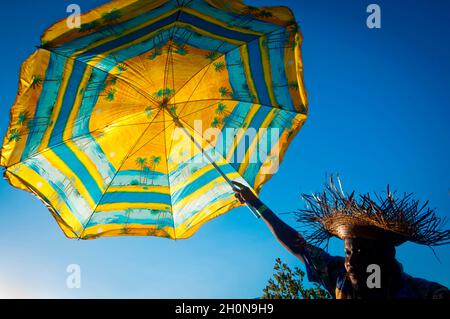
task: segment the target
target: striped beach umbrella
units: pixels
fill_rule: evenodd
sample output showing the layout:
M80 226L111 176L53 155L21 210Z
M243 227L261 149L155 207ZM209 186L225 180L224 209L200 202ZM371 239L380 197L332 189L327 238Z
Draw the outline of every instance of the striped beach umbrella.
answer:
M244 5L241 1L203 0L116 0L81 15L81 24L74 27L62 19L44 32L40 46L22 65L17 98L11 110L10 122L3 144L0 163L4 168L4 175L11 185L32 193L45 203L66 235L71 238L91 239L103 236L133 235L165 237L175 239L188 238L204 223L240 205L229 182L235 180L259 192L262 186L276 171L290 142L298 132L306 119L307 109L306 93L303 85L300 47L302 38L292 12L286 7L253 7Z

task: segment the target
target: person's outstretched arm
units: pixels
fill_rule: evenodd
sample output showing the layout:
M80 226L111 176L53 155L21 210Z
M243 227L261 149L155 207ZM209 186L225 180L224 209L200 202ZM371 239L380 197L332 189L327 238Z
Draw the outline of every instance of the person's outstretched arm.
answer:
M235 196L242 203L248 203L257 209L261 215L262 218L279 242L289 251L304 263L305 263L304 256L304 246L306 242L302 236L294 229L284 222L278 217L267 207L259 199L248 187L237 182L233 182L238 189Z

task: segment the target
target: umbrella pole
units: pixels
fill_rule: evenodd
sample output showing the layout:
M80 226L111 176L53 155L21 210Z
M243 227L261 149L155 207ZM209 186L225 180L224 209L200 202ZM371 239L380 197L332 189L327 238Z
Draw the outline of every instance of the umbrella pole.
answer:
M214 167L230 186L233 190L233 191L237 191L238 189L226 175L215 162L206 152L203 152L203 154ZM201 146L194 138L178 119L174 117L174 120L178 127L180 127L185 133L192 141L200 151L204 151L203 150ZM260 218L261 216L257 209L250 204L251 203L246 202L246 205L256 218Z

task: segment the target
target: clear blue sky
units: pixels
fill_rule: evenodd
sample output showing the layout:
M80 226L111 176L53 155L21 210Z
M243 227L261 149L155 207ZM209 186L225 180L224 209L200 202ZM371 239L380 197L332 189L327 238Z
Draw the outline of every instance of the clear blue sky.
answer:
M450 148L448 123L450 115L450 2L446 0L418 1L395 0L345 1L324 0L248 0L249 5L287 5L293 9L304 34L303 52L306 84L309 93L310 115L308 122L291 145L279 172L262 190L261 197L275 212L284 213L303 206L299 194L321 190L326 174L339 172L346 190L383 191L388 183L401 192L414 192L419 199L429 199L440 215L450 217L450 167L449 163ZM5 180L0 180L0 297L151 297L214 298L218 297L251 298L259 296L271 274L275 258L280 257L292 266L303 266L280 246L262 222L257 220L244 208L239 208L205 225L190 239L176 242L158 238L111 238L83 241L66 239L44 205L30 194L11 187ZM2 73L0 80L0 135L4 135L8 122L8 111L15 97L20 64L39 43L39 36L50 24L64 17L67 4L76 2L86 11L104 2L99 0L41 0L22 0L2 3L3 16L0 22ZM398 257L408 273L450 286L450 261L449 246L435 249L442 263L437 261L430 249L406 243L398 249ZM367 4L376 2L382 7L382 30L370 30L365 26ZM82 289L66 289L66 266L73 263L80 264L82 273ZM335 254L342 254L342 242L335 240L329 250ZM295 226L293 218L283 214L284 219Z

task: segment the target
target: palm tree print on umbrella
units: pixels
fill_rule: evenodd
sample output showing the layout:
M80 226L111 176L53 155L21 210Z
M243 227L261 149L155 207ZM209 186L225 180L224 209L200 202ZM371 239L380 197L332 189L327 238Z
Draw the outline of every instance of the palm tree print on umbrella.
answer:
M154 93L154 96L158 99L160 99L169 98L175 94L175 90L174 89L166 88L165 89L161 89Z
M249 15L256 16L254 17L268 18L273 16L273 14L269 11L253 6L246 6L246 11L245 9L244 14Z
M293 81L289 83L289 88L297 91L299 90L299 86L297 82L295 81Z
M108 23L114 22L121 18L122 16L121 11L117 9L114 9L108 13L103 14L102 17L103 22Z
M149 106L145 108L145 111L144 111L148 119L150 119L151 118L153 114L153 110L151 106Z
M215 113L219 115L223 115L226 114L227 106L225 104L221 103L219 103L215 111Z
M17 124L18 125L24 125L28 120L28 114L25 112L21 112L18 117Z
M112 88L110 89L106 92L106 97L107 101L114 101L116 92L116 89Z
M273 15L270 11L264 10L260 10L256 15L256 17L264 18L268 18L273 17Z
M211 126L212 128L216 128L222 124L222 120L216 117L215 117L213 121L211 122Z
M219 53L214 51L210 51L204 56L208 59L212 61L218 58L219 54Z
M12 129L9 134L9 140L10 142L13 141L17 142L21 140L20 132L19 130L15 128L16 129Z
M112 77L109 79L108 78L107 85L111 85L112 86L117 84L118 78L114 76Z
M119 63L117 66L117 68L120 74L121 73L122 73L128 69L126 65L123 63Z
M169 112L173 115L176 116L177 108L175 105L173 105L169 108Z
M223 124L228 123L226 124L231 125L234 127L242 127L242 125L246 123L245 122L246 117L232 113L227 110L229 108L224 103L220 102L219 102L216 107L215 112L218 116L222 117L221 124Z
M142 173L144 172L144 168L147 164L148 163L148 159L145 157L138 157L135 162L140 168L139 179L139 183L142 184Z
M154 60L154 59L162 54L162 48L159 46L158 45L148 57L149 60Z
M143 167L144 179L143 184L146 185L147 185L148 179L149 173L150 175L151 170L149 166L145 166ZM144 187L144 189L147 189L147 187Z
M246 8L244 12L244 14L251 15L255 15L259 10L259 8L254 6L246 6Z
M216 62L218 63L213 63L214 68L216 72L223 72L221 71L225 70L226 66L224 62Z
M100 25L98 21L91 21L93 22L85 23L81 24L80 29L79 27L79 32L83 33L84 32L88 32L92 31L98 27Z
M186 45L182 44L183 45L178 45L175 51L175 53L183 56L187 55L189 51L188 50L186 47Z
M41 86L43 82L43 77L40 75L33 75L30 87L33 89L34 89Z
M223 119L223 123L226 123L227 125L228 126L236 128L245 128L247 125L246 118L242 116L231 113L228 113Z
M233 94L231 90L225 87L221 87L220 89L219 87L219 92L222 98L223 97L232 97L233 95Z
M152 166L152 178L151 183L153 186L154 182L154 179L156 166L158 166L159 165L161 161L161 157L159 156L152 156L150 160L150 162Z

